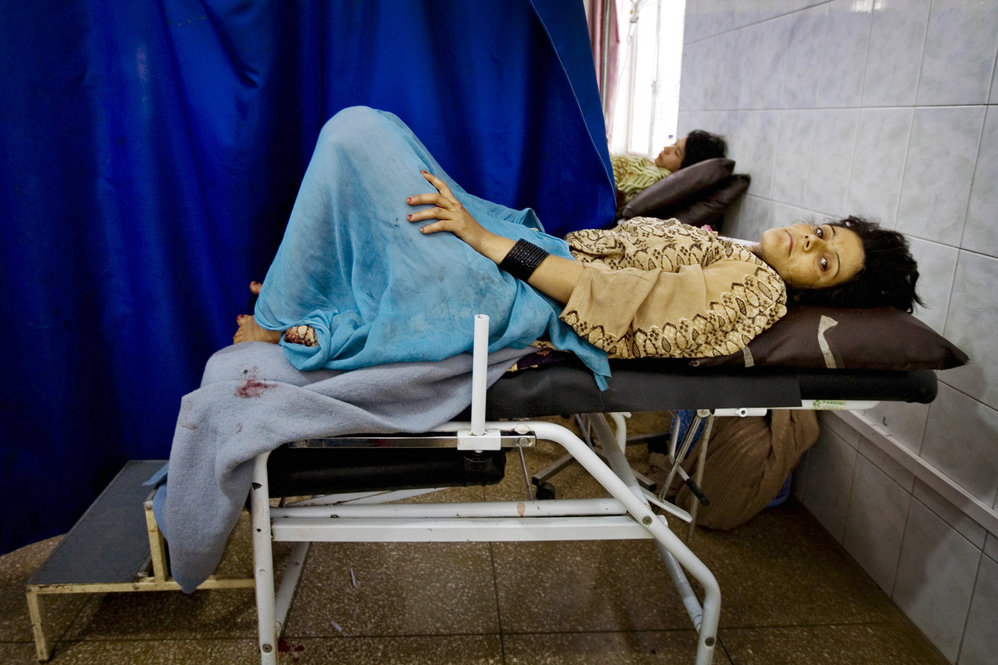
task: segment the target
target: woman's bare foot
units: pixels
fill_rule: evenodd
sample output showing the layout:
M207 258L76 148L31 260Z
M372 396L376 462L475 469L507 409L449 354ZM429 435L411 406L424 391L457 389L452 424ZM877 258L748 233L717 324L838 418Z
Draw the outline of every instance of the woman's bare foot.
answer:
M257 341L267 342L276 344L280 341L281 335L281 331L273 331L267 330L259 326L255 321L254 317L250 315L239 315L237 319L238 328L233 338L234 343Z
M279 343L282 333L264 329L257 324L253 316L245 315L237 316L238 329L233 339L234 343L253 341L260 341L274 343ZM283 333L286 342L312 347L317 346L317 339L315 331L312 327L305 325L292 327ZM258 296L263 285L257 281L252 281L249 286L251 293Z
M304 346L313 347L317 345L317 339L315 331L311 326L303 325L294 326L285 331L284 338L286 342L291 343L299 344Z

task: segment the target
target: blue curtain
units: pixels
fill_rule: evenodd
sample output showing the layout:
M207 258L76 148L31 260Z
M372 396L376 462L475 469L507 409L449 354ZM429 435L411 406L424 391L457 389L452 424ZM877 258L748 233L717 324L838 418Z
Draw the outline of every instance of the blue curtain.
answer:
M247 283L262 278L277 246L319 128L338 109L359 103L391 111L408 123L444 166L469 192L514 207L533 207L551 233L604 225L613 217L614 191L582 3L553 0L434 1L346 0L339 1L161 0L157 2L35 0L5 4L0 16L0 164L0 217L5 238L0 244L0 321L7 339L1 356L0 504L9 507L0 523L0 552L66 531L127 459L167 458L181 396L197 386L207 356L231 341L236 314L251 311Z

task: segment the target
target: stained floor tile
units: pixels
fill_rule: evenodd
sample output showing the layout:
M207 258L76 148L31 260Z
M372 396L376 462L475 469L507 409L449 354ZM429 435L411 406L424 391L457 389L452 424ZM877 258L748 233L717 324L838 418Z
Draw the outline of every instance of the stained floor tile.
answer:
M601 665L635 665L692 662L696 647L696 633L690 629L685 631L659 631L541 634L517 634L505 635L503 640L507 665L576 665L582 663L597 663ZM728 665L730 661L724 653L715 648L714 665Z
M0 662L13 665L36 665L38 661L36 660L34 643L30 642L25 642L0 642ZM49 661L52 662L63 662L61 661Z
M61 540L61 536L40 541L11 552L0 558L0 642L15 641L31 635L31 625L27 610L25 591L25 585L34 572ZM41 602L54 632L60 632L66 629L83 606L87 598L79 596L58 594L44 597Z
M385 636L374 638L356 637L329 639L301 638L286 638L281 645L280 665L327 665L331 663L392 665L404 663L408 665L439 665L447 663L474 665L500 665L504 664L501 641L499 635L481 634L461 634L440 636Z
M321 543L313 545L295 602L289 615L286 634L296 636L417 635L474 632L498 633L499 627L491 557L487 543Z
M805 510L791 500L788 504L764 512L737 530L730 532L697 531L690 546L714 573L722 590L722 626L748 627L755 626L786 625L789 616L798 625L882 622L893 617L897 609L873 581L820 526Z
M742 665L871 665L947 665L947 660L915 629L902 623L778 627L763 629L726 629L721 631L722 640L733 662Z
M178 639L164 640L58 642L51 663L57 665L175 665L188 663L202 665L232 665L236 663L252 663L258 659L256 643L254 639L228 640L206 639L193 634ZM16 661L4 660L5 665L27 665L38 662L32 659L31 661Z
M201 590L189 595L174 591L130 593L114 593L89 596L92 600L76 618L63 638L74 640L170 640L186 633L209 639L254 637L256 630L255 596L252 589L233 590Z
M578 542L494 543L496 579L503 630L507 632L573 632L627 630L653 630L688 628L693 625L685 612L656 548L651 541L582 541Z

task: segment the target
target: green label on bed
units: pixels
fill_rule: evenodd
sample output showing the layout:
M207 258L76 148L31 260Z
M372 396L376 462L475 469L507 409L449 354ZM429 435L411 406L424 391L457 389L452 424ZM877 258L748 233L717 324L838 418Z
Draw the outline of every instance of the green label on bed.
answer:
M847 408L847 402L843 400L825 400L818 399L810 401L810 409L817 409L830 410L839 409L843 409Z

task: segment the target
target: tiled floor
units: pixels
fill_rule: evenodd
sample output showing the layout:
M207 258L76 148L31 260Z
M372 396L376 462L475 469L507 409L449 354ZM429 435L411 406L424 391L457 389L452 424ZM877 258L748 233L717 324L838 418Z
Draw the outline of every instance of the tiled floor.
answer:
M281 644L282 664L354 663L693 663L696 635L651 541L554 543L320 544L313 547ZM792 499L731 533L697 531L691 546L717 576L723 595L716 664L758 665L827 663L945 665L946 661L807 512ZM57 639L52 664L117 664L226 665L256 662L254 600L250 590L179 593L131 593L47 598ZM23 584L59 539L55 537L0 557L0 664L36 663ZM525 485L513 457L501 486L448 491L459 501L522 495ZM582 495L592 486L581 470L571 466L555 478L560 496ZM227 571L249 570L248 544L241 534L232 545ZM532 471L558 455L553 446L542 443L527 456ZM630 454L639 460L642 446L633 446Z

